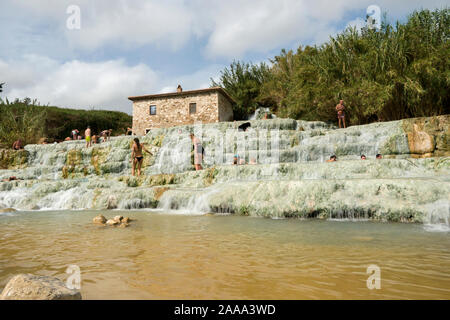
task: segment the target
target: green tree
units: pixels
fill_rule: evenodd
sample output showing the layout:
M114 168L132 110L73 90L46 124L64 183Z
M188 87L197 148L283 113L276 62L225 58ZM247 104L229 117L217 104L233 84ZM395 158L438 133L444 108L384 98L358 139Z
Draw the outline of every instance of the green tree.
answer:
M233 64L222 72L219 84L228 90L238 103L236 110L240 116L251 113L257 105L271 106L278 116L309 120L336 121L335 106L341 98L345 100L347 117L351 124L362 124L377 121L385 121L413 117L430 116L450 113L450 47L449 43L450 31L450 10L445 8L433 11L427 10L415 11L410 15L405 23L390 24L383 20L380 29L364 28L360 30L348 28L320 46L300 46L296 52L283 50L279 55L270 60L272 66L256 67L241 62Z
M211 79L213 87L219 86L225 89L236 102L237 103L233 106L234 118L237 120L245 119L257 109L255 108L270 106L270 102L263 98L261 98L261 87L268 77L270 73L270 69L265 63L257 64L246 63L238 61L233 61L228 69L226 68L221 72L219 81L217 82Z

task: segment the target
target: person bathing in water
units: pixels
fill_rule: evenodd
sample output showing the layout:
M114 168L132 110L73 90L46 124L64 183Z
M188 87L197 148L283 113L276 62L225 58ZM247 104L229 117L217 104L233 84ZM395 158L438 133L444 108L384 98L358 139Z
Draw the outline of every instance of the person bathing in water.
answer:
M131 160L129 161L132 161L132 175L135 176L136 165L137 166L138 176L142 175L141 174L141 168L143 160L143 150L151 155L152 155L152 153L146 149L144 145L140 143L138 138L135 138L134 141L132 148Z
M343 124L344 129L345 127L346 129L345 116L345 111L344 100L340 100L339 104L337 106L336 104L336 109L337 113L338 121L339 128L341 128L341 120Z
M336 155L334 155L330 156L330 159L325 162L336 162L337 160L337 159Z

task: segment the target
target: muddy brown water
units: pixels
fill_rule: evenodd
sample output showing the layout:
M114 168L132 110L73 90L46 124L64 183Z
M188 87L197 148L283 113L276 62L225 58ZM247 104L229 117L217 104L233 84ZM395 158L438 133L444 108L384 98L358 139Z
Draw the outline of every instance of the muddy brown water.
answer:
M233 216L204 216L165 214L145 211L103 212L107 217L120 214L136 219L128 228L103 227L92 224L92 219L99 211L42 211L38 212L19 212L0 215L0 291L12 276L19 273L28 273L55 276L65 281L68 276L65 272L69 265L78 265L81 271L81 291L84 299L450 299L450 232L430 232L423 225L413 224L379 223L359 221L278 220ZM381 289L368 290L366 282L369 276L366 269L370 265L377 265L380 269Z

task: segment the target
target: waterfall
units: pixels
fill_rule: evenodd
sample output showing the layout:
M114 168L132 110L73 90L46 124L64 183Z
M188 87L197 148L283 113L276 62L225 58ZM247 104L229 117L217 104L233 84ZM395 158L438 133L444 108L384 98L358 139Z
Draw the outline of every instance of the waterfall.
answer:
M450 202L443 200L438 200L438 201L425 205L426 214L424 218L424 227L427 231L444 232L450 232L450 226L449 222L450 218Z
M287 119L270 119L207 124L202 126L184 126L152 130L144 137L140 138L153 155L144 154L142 177L130 177L130 147L133 136L114 137L109 141L86 148L82 141L71 141L50 145L27 145L24 152L2 152L0 178L0 209L12 208L20 210L132 209L155 209L159 211L186 214L225 213L282 218L287 217L335 219L370 219L388 221L422 222L427 229L449 230L450 158L444 153L432 158L416 159L410 153L407 134L403 121L371 124L338 129L326 123ZM205 147L204 170L194 172L191 160L192 143L188 133L193 131ZM244 165L233 165L233 159L236 154L244 161ZM332 163L324 162L334 153L339 161ZM245 131L239 131L238 126L250 122L250 127ZM376 153L383 153L384 160L374 160ZM436 138L436 145L446 140L441 136ZM359 160L363 152L369 160ZM443 125L436 120L428 124ZM445 150L445 146L439 145L439 150Z
M188 197L180 197L180 193L184 190L173 190L164 194L160 200L158 207L159 210L165 212L181 214L205 214L211 212L209 201L210 196L220 191L220 186L216 186L207 190L196 190L193 194Z

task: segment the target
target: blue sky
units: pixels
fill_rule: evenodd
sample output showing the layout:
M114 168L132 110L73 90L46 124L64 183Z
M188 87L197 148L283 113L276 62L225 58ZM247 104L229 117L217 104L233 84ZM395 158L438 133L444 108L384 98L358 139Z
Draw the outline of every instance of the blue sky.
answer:
M450 0L381 0L377 1L353 0L255 0L251 1L241 0L169 0L163 1L141 0L1 0L0 15L0 82L8 83L2 95L10 99L27 97L39 99L40 103L74 108L118 110L131 113L131 102L127 100L127 96L174 91L179 82L185 89L195 89L210 86L210 77L217 78L220 71L235 59L254 62L267 61L283 49L295 49L300 45L320 44L349 25L362 26L369 5L375 5L388 14L388 19L404 21L407 15L415 9L426 8L441 8L450 5ZM67 29L67 20L72 16L66 12L70 5L76 5L80 10L80 29Z

